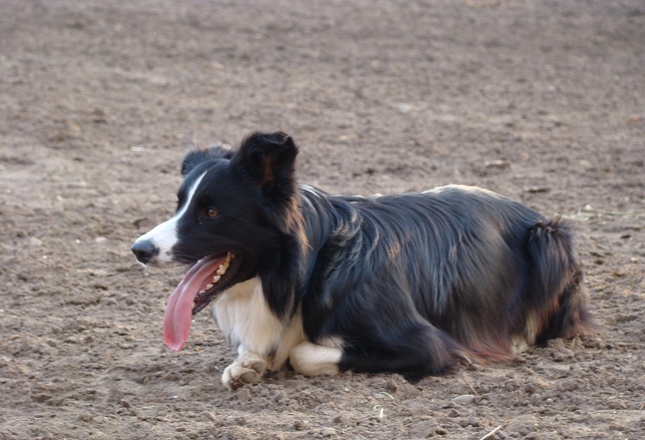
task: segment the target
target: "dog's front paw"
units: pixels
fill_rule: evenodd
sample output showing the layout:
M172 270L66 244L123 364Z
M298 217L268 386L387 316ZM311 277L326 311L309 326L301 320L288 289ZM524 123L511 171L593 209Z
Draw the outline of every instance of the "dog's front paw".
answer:
M225 369L222 378L222 382L231 392L241 387L245 384L253 384L259 382L267 367L267 361L254 354L248 353L243 353L230 365Z

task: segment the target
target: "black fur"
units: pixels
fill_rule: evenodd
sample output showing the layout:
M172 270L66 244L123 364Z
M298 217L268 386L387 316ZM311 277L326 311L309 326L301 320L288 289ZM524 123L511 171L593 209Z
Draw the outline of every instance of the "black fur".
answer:
M443 372L462 356L493 357L511 354L514 339L523 338L530 344L539 344L555 337L573 337L591 326L580 268L575 258L570 227L562 221L551 221L525 206L485 190L454 186L443 187L429 192L368 198L333 196L314 188L298 185L295 176L296 147L292 139L283 133L256 133L245 139L238 151L215 149L189 153L181 168L186 178L179 199L197 176L205 175L188 213L179 223L179 243L174 251L182 261L191 263L213 252L230 251L243 261L235 282L259 275L266 299L273 313L284 321L301 312L306 337L314 343L330 336L343 340L343 354L339 369L361 372L395 371L413 379ZM215 219L207 218L202 214L211 207L220 213Z

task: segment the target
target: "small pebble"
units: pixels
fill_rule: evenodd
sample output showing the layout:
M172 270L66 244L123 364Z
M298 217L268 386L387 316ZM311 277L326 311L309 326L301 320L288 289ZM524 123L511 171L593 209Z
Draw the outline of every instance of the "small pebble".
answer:
M475 401L475 397L474 395L466 394L467 395L462 395L455 398L451 401L460 405L468 405L474 402Z
M298 420L294 422L294 429L301 431L307 429L309 426L308 422L305 420Z
M336 429L330 427L326 427L321 429L321 434L325 437L331 437L337 435L337 433Z

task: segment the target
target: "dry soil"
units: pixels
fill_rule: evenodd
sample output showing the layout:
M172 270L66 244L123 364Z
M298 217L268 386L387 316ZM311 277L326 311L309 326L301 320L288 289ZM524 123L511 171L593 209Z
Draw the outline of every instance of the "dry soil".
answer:
M284 0L200 1L2 0L0 16L0 249L0 438L13 439L412 439L432 437L450 439L645 439L645 4L640 0L537 1L527 0L399 1L374 0L305 2ZM577 243L600 332L570 341L557 340L505 362L467 367L411 385L396 375L354 375L309 379L286 372L274 375L258 385L230 392L221 385L219 375L235 356L205 312L197 317L187 349L171 353L161 341L162 308L184 269L143 270L128 251L132 240L173 212L181 158L191 144L205 145L217 139L236 144L250 131L279 129L290 133L300 146L299 179L334 193L373 194L426 189L449 183L479 185L517 199L551 216L571 220L577 231Z

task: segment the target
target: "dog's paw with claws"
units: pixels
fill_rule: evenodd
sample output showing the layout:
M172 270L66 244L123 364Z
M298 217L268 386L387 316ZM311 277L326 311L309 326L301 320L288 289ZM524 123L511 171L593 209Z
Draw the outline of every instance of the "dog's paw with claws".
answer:
M240 355L234 362L225 369L222 378L222 382L231 392L247 384L253 384L258 383L265 371L267 366L267 361L252 353L246 352Z

